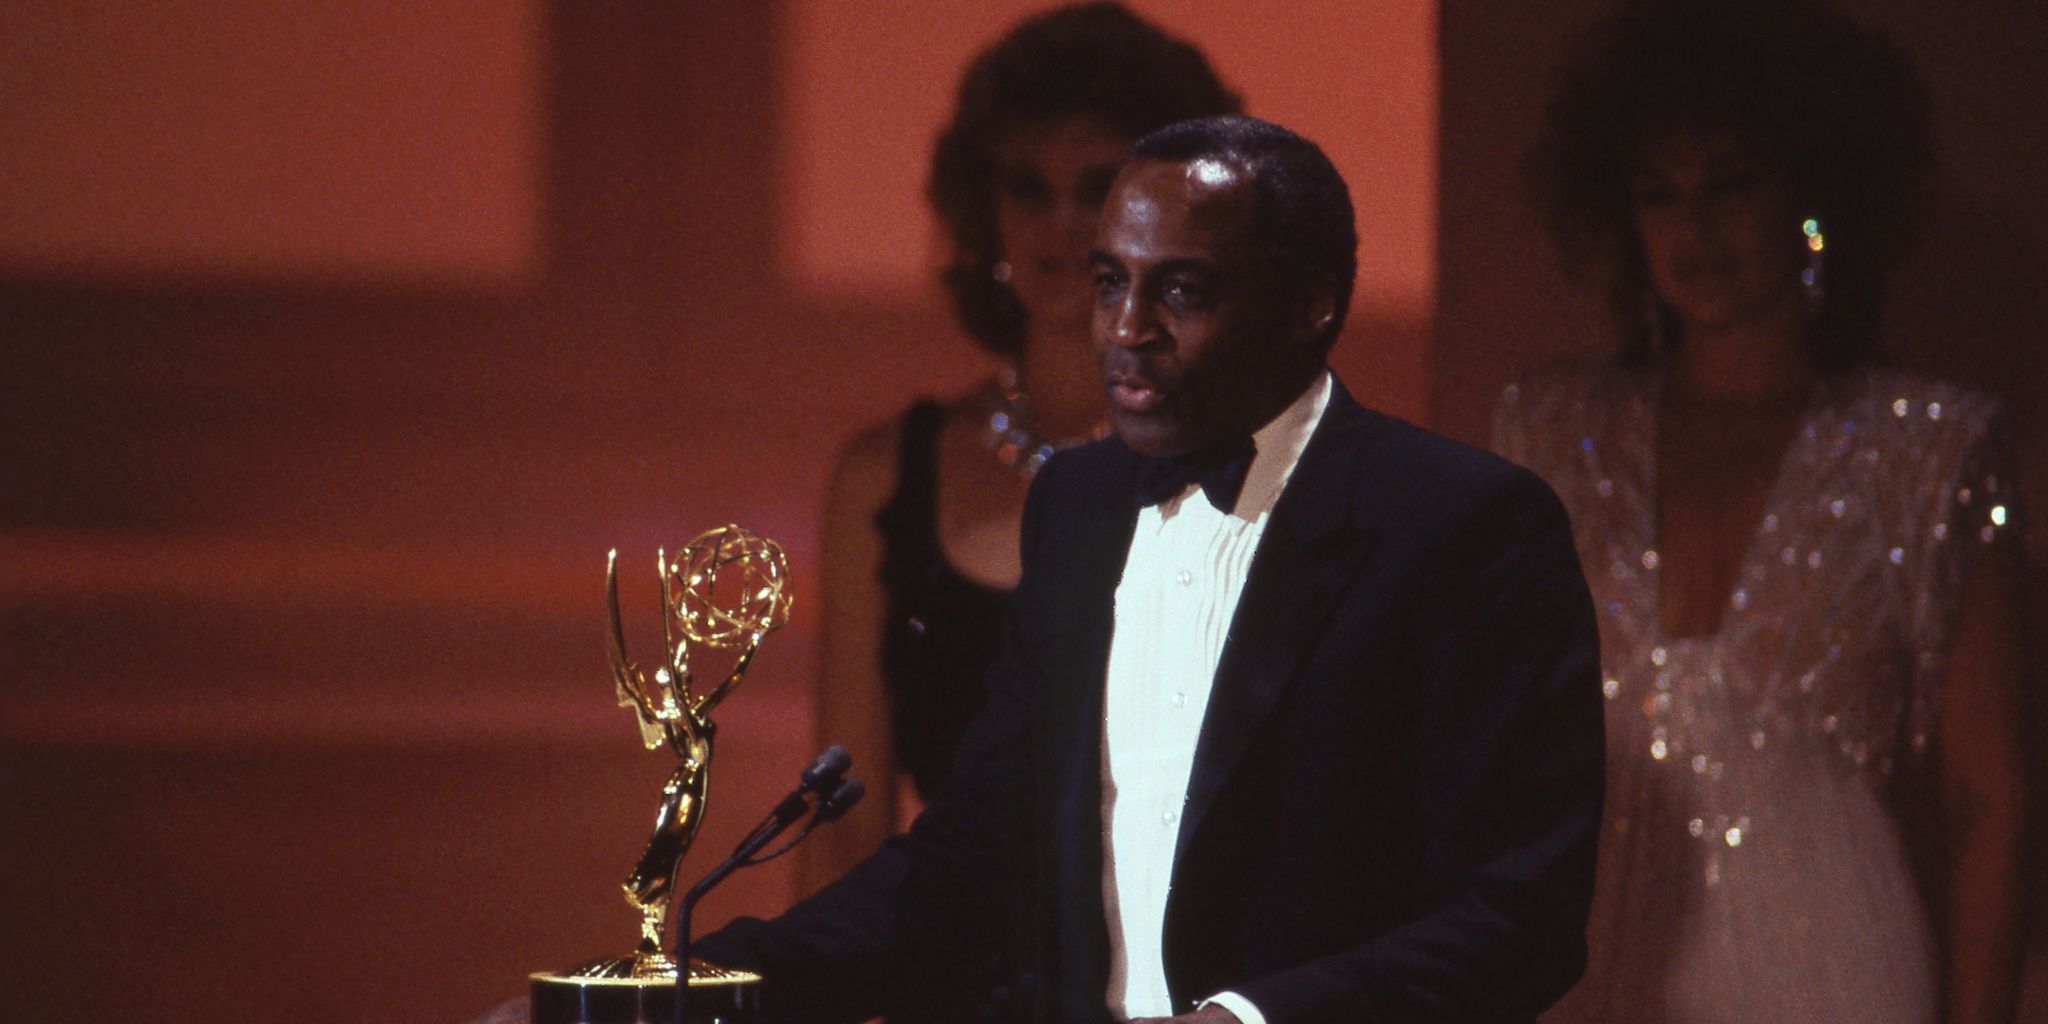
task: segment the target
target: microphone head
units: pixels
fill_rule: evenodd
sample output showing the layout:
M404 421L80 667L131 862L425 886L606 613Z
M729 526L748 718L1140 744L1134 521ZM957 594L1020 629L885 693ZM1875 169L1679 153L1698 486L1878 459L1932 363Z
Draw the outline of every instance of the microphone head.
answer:
M842 745L834 744L818 756L800 775L801 788L824 794L851 767L852 758Z
M845 778L838 783L831 793L820 801L816 820L818 824L830 823L840 818L858 804L865 794L865 786L856 778Z

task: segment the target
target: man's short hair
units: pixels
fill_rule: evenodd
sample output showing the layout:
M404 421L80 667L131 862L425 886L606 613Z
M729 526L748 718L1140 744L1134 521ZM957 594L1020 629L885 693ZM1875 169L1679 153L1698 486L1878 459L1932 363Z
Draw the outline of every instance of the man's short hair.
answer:
M1146 136L1134 146L1130 158L1178 162L1211 159L1244 167L1253 177L1256 199L1256 235L1276 263L1276 270L1297 289L1326 276L1334 279L1336 287L1333 321L1323 341L1326 347L1333 343L1346 317L1356 275L1357 239L1353 210L1345 181L1317 145L1283 127L1251 117L1223 116L1175 123Z

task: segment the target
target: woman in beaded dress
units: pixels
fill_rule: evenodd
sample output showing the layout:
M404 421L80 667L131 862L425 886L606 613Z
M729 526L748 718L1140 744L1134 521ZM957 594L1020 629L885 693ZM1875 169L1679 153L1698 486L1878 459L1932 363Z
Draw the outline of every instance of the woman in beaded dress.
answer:
M1805 3L1668 2L1626 6L1600 26L1566 68L1530 169L1564 252L1605 273L1628 329L1623 356L1611 364L1540 371L1507 390L1496 416L1497 447L1547 477L1568 505L1600 618L1609 730L1609 789L1587 975L1552 1018L1573 1021L1993 1022L2011 1019L2018 948L2022 821L2015 497L2000 409L1980 394L1880 369L1872 358L1880 277L1902 243L1931 169L1922 90L1903 56L1842 17Z
M1198 50L1111 2L1062 8L1025 20L973 60L961 84L953 117L936 142L927 193L953 247L942 278L965 332L1008 364L1000 374L950 401L919 400L904 415L865 430L842 451L828 492L823 535L823 666L816 704L819 740L847 745L874 786L866 804L805 847L800 887L813 892L873 851L947 776L958 739L982 701L982 675L995 654L1001 620L1019 574L1018 527L1030 476L1052 449L1101 436L1106 410L1090 328L1093 286L1087 262L1098 210L1128 148L1142 135L1177 120L1237 112L1239 104Z

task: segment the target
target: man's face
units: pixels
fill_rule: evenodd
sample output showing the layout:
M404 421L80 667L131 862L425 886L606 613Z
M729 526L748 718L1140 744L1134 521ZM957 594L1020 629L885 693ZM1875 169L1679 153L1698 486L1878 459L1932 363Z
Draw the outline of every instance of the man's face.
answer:
M1257 429L1283 409L1304 387L1321 354L1306 358L1301 346L1314 344L1293 289L1282 287L1256 235L1256 195L1246 170L1210 159L1187 162L1134 161L1118 175L1105 204L1092 261L1097 286L1093 326L1114 428L1129 447L1142 454L1172 456L1197 452L1225 438Z

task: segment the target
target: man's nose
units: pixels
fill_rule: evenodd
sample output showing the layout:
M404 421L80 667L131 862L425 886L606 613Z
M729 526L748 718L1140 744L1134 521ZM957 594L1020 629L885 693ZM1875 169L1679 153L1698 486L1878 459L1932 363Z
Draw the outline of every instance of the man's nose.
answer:
M1123 348L1136 348L1156 340L1157 325L1137 288L1131 288L1098 314L1104 318L1103 330L1098 332L1107 345Z

